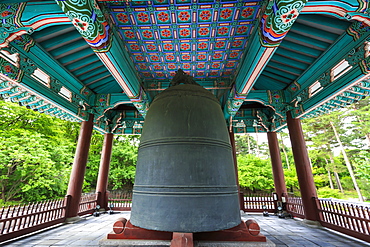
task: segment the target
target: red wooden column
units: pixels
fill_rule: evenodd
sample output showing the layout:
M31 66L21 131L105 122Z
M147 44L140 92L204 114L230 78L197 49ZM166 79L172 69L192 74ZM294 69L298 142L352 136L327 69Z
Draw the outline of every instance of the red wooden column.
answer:
M316 189L313 178L312 170L310 164L307 150L304 138L301 124L300 119L293 119L290 112L287 112L287 124L289 132L295 163L298 178L299 182L302 200L303 205L305 213L305 218L308 220L317 221L318 209L316 204L312 198L317 198L317 194Z
M236 178L236 184L238 189L239 201L240 209L243 210L244 210L244 197L242 193L240 191L240 187L238 177L238 169L236 153L235 137L234 132L232 127L229 131L229 136L232 149L232 153L233 157L235 174Z
M97 204L106 209L108 208L107 193L107 189L109 172L111 156L113 143L113 135L112 133L108 133L104 135L104 143L103 145L101 157L99 171L96 190L98 194L98 197Z
M280 202L281 200L282 194L287 192L282 164L280 153L280 150L277 136L276 132L268 132L267 134L272 167L273 174L274 180L275 190L278 195L279 199Z
M67 195L71 196L71 200L69 206L66 210L66 215L69 219L71 217L75 217L78 215L79 205L81 197L84 178L87 161L91 138L93 127L93 123L94 115L90 114L88 121L82 122L75 155L74 161L69 182L68 188Z

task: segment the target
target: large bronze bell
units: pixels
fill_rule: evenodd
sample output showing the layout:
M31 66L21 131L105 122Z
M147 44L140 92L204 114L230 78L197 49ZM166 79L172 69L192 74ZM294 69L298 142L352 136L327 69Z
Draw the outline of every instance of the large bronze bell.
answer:
M196 84L184 84L170 87L158 95L152 103L146 117L140 143L133 197L133 202L131 216L131 223L139 227L152 230L176 232L197 232L214 231L231 228L241 223L233 158L226 123L219 103L212 93Z

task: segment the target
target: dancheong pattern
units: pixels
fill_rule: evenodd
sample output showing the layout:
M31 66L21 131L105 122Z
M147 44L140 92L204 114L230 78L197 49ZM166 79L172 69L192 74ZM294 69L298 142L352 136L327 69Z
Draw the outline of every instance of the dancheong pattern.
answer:
M273 47L278 46L283 39L286 35L298 16L303 7L304 7L307 0L276 0L274 1L270 1L267 7L265 12L262 17L260 30L261 36L261 45L268 47Z
M158 81L164 81L172 79L177 69L181 68L197 80L217 78L224 78L228 80L234 76L237 67L253 30L253 23L257 19L261 2L257 1L233 0L200 0L196 2L188 0L155 0L151 1L106 2L102 1L98 2L104 5L109 9L111 17L119 29L122 38L140 75L148 83L148 87L158 87Z
M90 0L57 0L58 4L66 14L72 22L72 23L92 48L95 52L105 52L109 50L110 46L110 38L109 33L110 27L105 17L99 7L94 1Z

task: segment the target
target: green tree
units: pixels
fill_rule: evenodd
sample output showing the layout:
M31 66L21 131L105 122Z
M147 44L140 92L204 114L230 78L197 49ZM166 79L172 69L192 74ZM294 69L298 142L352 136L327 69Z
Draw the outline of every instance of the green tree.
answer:
M64 196L66 191L69 172L73 156L74 142L74 137L77 131L76 124L71 124L8 102L0 101L0 170L1 198L4 202L15 199L25 201L34 201Z
M238 171L239 183L242 188L244 188L255 191L258 190L269 191L273 189L274 187L271 164L269 160L259 158L253 155L248 154L246 155L240 155L237 157L238 165Z
M128 190L132 189L135 177L137 156L139 140L139 135L124 135L122 136L115 136L113 143L108 183L108 189L117 190ZM102 147L103 145L104 135L94 131L91 142L84 184L84 191L87 192L95 190L96 186L100 163Z
M257 143L253 136L249 134L236 134L235 137L235 143L236 151L237 155L256 154Z
M109 188L113 190L131 190L134 183L136 168L139 140L139 136L135 135L131 135L129 136L122 136L118 137L113 149L112 154L111 166L111 170L109 178Z

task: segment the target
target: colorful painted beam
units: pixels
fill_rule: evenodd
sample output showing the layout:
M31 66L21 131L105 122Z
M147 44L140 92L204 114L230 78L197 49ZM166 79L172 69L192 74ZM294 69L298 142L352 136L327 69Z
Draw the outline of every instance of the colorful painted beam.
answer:
M266 9L262 16L258 30L255 30L255 33L248 47L248 51L245 55L244 60L239 69L235 82L235 86L230 92L229 97L224 108L224 114L226 119L235 115L244 100L272 56L286 35L297 18L300 12L306 3L306 0L298 0L284 1L279 0L268 2Z
M141 114L145 117L147 111L149 107L149 98L135 73L135 68L126 50L123 49L123 45L119 37L115 37L113 27L109 22L109 18L108 14L103 12L96 3L92 0L78 2L70 0L56 0L57 3L86 41L105 65L122 88L124 92L130 99Z
M355 20L365 24L365 26L370 26L370 18L368 14L369 8L368 1L363 0L353 1L347 0L343 1L311 1L306 4L301 13L308 14L324 14L332 16L338 18L350 20Z
M70 21L60 9L53 1L43 1L43 3L38 2L36 3L0 3L0 48L7 47L10 42L19 38L24 34L30 34L36 31L38 31L50 26L70 23ZM48 13L43 11L48 8Z

